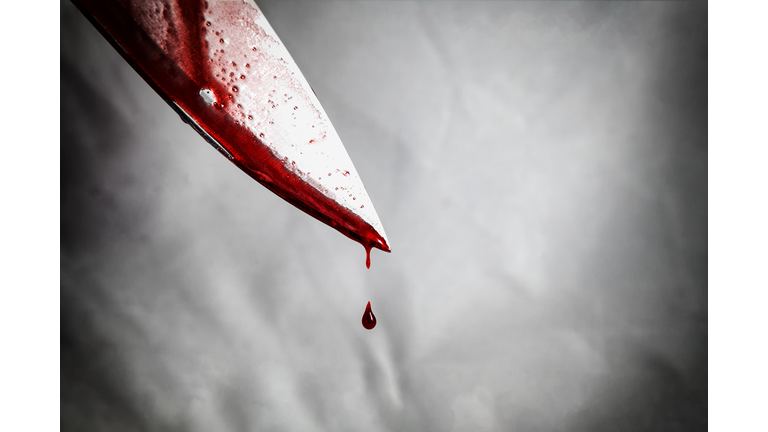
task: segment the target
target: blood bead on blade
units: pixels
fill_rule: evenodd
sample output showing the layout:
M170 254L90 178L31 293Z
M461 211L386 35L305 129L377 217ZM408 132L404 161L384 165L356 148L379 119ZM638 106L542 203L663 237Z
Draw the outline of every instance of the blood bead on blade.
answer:
M372 311L370 302L368 302L362 319L362 324L365 329L369 330L373 329L376 325L377 321L375 316Z

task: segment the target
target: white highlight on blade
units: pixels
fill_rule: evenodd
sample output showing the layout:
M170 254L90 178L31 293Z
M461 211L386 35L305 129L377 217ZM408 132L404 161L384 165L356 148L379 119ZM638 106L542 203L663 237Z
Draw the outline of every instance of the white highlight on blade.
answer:
M201 97L207 105L208 104L212 104L216 102L216 99L212 91L208 89L202 89L199 93Z

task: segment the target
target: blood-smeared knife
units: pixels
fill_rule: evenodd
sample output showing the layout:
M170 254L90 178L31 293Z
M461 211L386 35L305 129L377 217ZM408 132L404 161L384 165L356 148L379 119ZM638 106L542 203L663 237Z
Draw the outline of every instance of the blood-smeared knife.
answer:
M206 140L252 178L298 208L363 245L367 253L366 265L370 267L370 249L375 248L390 252L384 230L371 201L340 139L310 86L262 13L252 0L174 0L163 2L148 0L72 0L104 36L172 108Z

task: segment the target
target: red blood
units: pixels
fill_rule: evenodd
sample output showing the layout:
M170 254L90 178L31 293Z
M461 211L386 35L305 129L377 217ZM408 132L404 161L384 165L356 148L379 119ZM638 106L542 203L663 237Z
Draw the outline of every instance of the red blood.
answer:
M375 316L372 311L370 302L368 302L362 319L362 323L363 327L369 330L373 329L376 325L377 321Z
M366 266L369 270L370 268L370 258L371 246L366 244L363 244L364 248L365 246L366 254Z
M159 95L175 109L186 122L189 117L231 154L231 161L255 180L291 204L366 247L366 265L370 267L370 249L374 247L389 252L387 243L372 226L358 216L329 198L297 176L284 165L261 140L253 136L243 123L238 124L224 109L213 109L199 95L200 89L210 89L220 102L229 91L226 85L217 80L206 51L205 32L198 31L204 21L205 2L192 0L184 2L184 8L172 19L179 33L178 45L171 50L160 47L137 23L141 18L140 1L130 2L123 0L72 0L102 34ZM184 112L178 112L177 105Z

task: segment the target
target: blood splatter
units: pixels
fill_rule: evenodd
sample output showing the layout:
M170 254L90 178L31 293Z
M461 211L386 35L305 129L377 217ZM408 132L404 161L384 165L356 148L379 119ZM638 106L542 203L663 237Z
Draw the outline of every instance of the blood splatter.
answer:
M372 311L370 300L367 304L364 314L362 318L362 324L365 329L369 330L373 329L376 325L377 321L375 316Z

